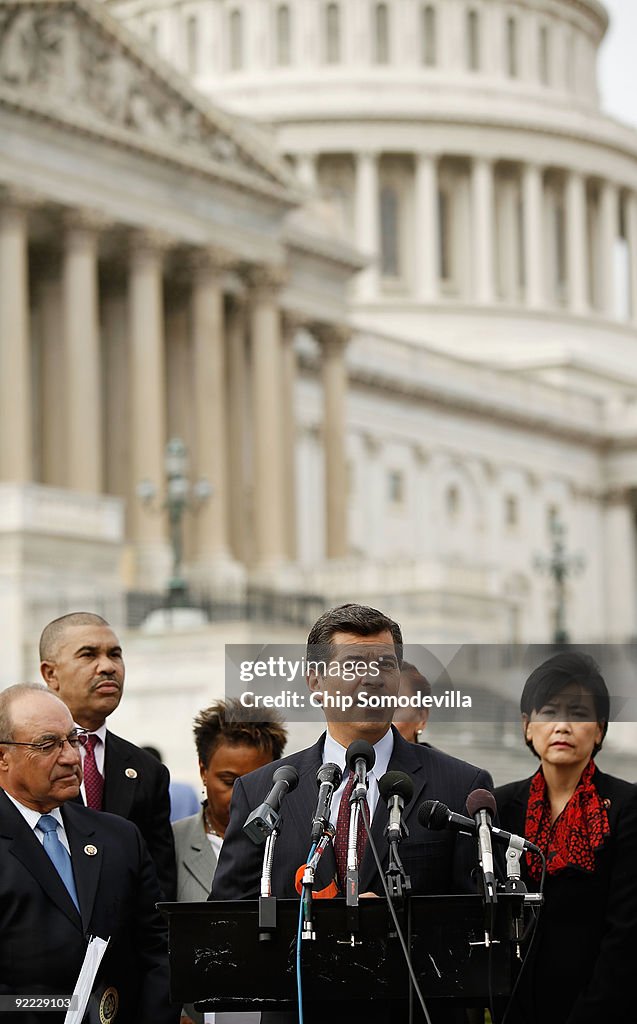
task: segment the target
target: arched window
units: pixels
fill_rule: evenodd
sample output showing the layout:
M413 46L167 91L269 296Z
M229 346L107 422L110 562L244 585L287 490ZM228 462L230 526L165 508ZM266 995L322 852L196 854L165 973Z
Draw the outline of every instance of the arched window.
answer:
M509 495L505 497L504 511L505 523L507 527L514 528L519 524L519 509L518 500L515 495Z
M324 30L324 36L325 42L324 46L325 60L327 64L336 64L340 62L341 56L340 13L340 6L336 3L328 3L324 10L325 23Z
M276 63L280 66L286 66L290 64L291 60L291 22L289 6L286 4L282 4L277 7L276 14Z
M381 276L387 278L396 278L400 276L400 195L394 186L385 184L381 187L380 196L380 223L381 245Z
M229 61L231 70L240 70L243 66L243 25L242 14L240 10L235 9L231 11L229 18Z
M375 53L374 55L376 64L388 64L390 52L389 25L389 15L387 3L379 3L375 5L374 20L375 35L374 39L375 47Z
M421 58L423 66L435 66L436 62L436 53L437 49L436 40L436 13L434 7L430 5L422 7L421 16Z
M573 33L569 33L566 40L565 63L565 82L567 90L572 91L575 89L575 80L576 76L575 71L576 60L575 55L575 38Z
M188 74L196 74L198 70L198 20L196 16L192 15L186 19L186 57Z
M470 10L467 15L467 66L470 71L478 71L480 68L480 30L478 13L474 10Z
M514 78L518 77L518 42L517 23L515 19L511 17L507 19L506 28L506 68L508 76Z
M547 25L542 25L539 31L539 51L538 55L539 65L539 78L542 85L548 86L550 83L550 61L549 38L549 31Z

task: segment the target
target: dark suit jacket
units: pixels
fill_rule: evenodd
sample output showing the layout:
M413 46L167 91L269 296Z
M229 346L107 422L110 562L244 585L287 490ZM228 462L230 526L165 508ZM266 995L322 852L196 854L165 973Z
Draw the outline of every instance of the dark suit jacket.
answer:
M106 736L104 774L103 810L123 817L135 823L143 835L156 868L162 894L166 900L175 900L177 875L173 835L170 820L169 774L167 769L157 758L108 730ZM127 769L132 769L135 775L127 775Z
M484 771L434 749L408 743L394 729L394 747L388 770L406 771L414 783L414 795L405 809L404 819L410 833L401 843L400 851L405 870L410 875L413 894L435 894L475 892L471 874L476 862L475 844L470 838L448 831L432 832L418 824L417 810L424 799L440 799L454 811L465 812L465 800L473 789L493 787L490 776ZM238 779L234 787L230 819L213 884L213 899L242 899L258 897L263 848L255 846L243 833L242 827L249 813L262 802L271 786L273 771L282 763L294 764L300 775L298 787L284 799L281 810L281 829L275 849L272 882L272 893L279 897L296 897L295 874L299 865L304 864L309 851L311 823L318 792L316 773L321 763L324 734L315 745ZM360 892L373 891L381 896L383 890L368 843L360 867ZM372 834L379 850L383 867L387 865L388 847L383 835L388 817L387 805L379 798L372 824ZM331 844L322 856L317 873L315 888L320 889L329 884L337 869Z
M632 993L635 958L637 951L637 786L595 770L593 781L601 797L608 802L610 836L596 855L596 870L591 874L570 868L547 878L545 886L545 905L541 913L538 936L523 978L514 1014L507 1018L507 1024L599 1024L637 1019ZM497 788L496 794L501 826L523 836L530 783L529 779ZM527 880L530 889L538 888Z
M88 935L112 938L99 970L97 985L100 992L113 985L120 997L116 1024L176 1024L180 1012L168 1002L168 963L166 930L154 904L159 900L159 889L153 865L138 828L123 819L68 802L62 809L81 911L81 917L42 845L5 793L0 789L0 994L71 994L84 958ZM2 1014L3 1024L60 1024L64 1013L31 1013Z

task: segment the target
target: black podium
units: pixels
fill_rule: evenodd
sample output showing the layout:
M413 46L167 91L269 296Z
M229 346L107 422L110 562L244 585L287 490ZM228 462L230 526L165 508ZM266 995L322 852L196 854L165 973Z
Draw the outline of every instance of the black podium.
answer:
M257 901L159 904L168 919L172 997L178 1001L204 1003L203 1010L293 1010L296 1006L296 942L299 908L298 900L277 900L277 927L264 942L259 930ZM428 1004L455 1006L486 1005L488 990L488 972L490 968L493 996L506 996L511 990L512 914L519 905L518 897L501 896L496 906L491 951L484 946L484 907L479 896L417 896L406 900L399 916L419 985ZM320 1006L328 1020L336 1008L342 1013L349 1005L360 1013L377 1002L406 1007L409 999L409 978L399 943L394 934L385 899L364 899L360 901L358 929L353 944L343 899L313 901L312 914L316 939L302 941L302 971L304 1004L314 1008Z

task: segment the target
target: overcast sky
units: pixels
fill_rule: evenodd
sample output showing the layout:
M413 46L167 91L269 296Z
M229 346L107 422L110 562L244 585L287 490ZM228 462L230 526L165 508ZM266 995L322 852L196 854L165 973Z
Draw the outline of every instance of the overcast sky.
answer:
M611 18L611 25L600 50L599 78L602 107L614 116L637 125L637 0L603 0Z

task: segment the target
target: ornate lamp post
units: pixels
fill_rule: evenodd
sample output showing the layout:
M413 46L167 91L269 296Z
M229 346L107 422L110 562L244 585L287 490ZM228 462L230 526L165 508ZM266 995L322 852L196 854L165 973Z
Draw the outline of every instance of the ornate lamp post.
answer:
M172 573L167 585L170 608L184 604L187 592L187 583L182 573L183 551L183 518L186 510L197 512L205 502L211 498L213 491L212 484L205 478L200 478L192 485L188 478L188 460L186 446L180 438L174 437L168 441L165 451L164 464L166 487L166 498L157 508L155 504L157 489L154 483L146 478L137 485L137 494L144 505L158 512L168 512L170 540L172 554Z
M554 582L555 594L555 617L553 639L554 644L565 644L569 642L569 637L566 625L566 581L569 576L575 575L583 571L585 564L582 554L568 555L565 547L566 527L556 514L551 520L550 527L552 543L550 556L535 555L534 566L539 572L546 573L551 576Z

